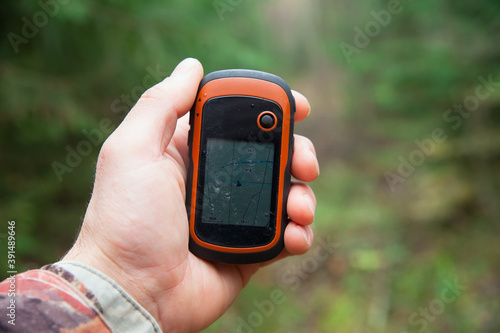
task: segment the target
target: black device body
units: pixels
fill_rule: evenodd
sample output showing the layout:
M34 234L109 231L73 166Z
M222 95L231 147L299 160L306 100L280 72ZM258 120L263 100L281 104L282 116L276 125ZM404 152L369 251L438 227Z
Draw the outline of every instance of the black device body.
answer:
M189 246L192 253L207 260L236 264L243 264L267 261L277 256L284 247L284 231L288 220L286 204L290 187L290 167L293 149L293 128L295 104L291 91L285 81L272 74L250 70L224 70L207 74L201 82L196 101L190 113L189 154L190 160L188 170L186 204L190 228Z

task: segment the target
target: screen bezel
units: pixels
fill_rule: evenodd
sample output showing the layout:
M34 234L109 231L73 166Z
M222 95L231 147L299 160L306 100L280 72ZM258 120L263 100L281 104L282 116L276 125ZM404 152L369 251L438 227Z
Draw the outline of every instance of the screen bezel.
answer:
M246 96L224 96L209 99L203 106L202 117L201 136L199 154L200 166L198 170L198 177L196 201L195 224L194 229L197 236L201 241L220 246L235 248L244 248L264 246L272 242L276 234L278 196L279 186L279 175L281 159L282 126L283 122L283 111L277 103L266 99ZM204 193L206 162L207 142L209 138L235 141L274 144L274 160L273 167L271 205L269 221L266 226L249 226L228 224L206 223L202 222L203 197ZM259 128L257 121L259 114L265 111L269 111L276 115L277 123L275 128L271 131L264 131Z

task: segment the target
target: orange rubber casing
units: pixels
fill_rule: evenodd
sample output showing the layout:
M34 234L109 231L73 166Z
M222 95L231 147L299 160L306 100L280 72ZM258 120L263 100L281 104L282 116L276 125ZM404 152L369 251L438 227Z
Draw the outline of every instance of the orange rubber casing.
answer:
M190 249L195 255L211 261L239 264L262 262L272 259L282 251L284 246L284 230L288 221L286 210L286 203L290 186L290 167L293 149L293 128L295 104L291 91L286 83L280 78L274 75L258 71L246 70L225 70L208 74L201 82L196 101L191 111L190 117L189 148L189 161L186 195L186 205L189 221ZM200 153L204 138L203 125L204 109L205 104L213 98L237 97L254 98L273 102L278 105L282 113L278 119L273 113L275 123L273 127L269 129L258 127L263 131L272 131L278 122L280 126L280 142L279 161L274 160L274 166L279 168L277 180L277 186L273 186L272 194L276 196L274 234L268 243L251 246L224 245L222 239L218 244L205 240L198 235L196 225L200 217L196 216L201 213L197 203L202 195L199 182L200 174L204 172ZM266 110L262 113L272 113ZM237 116L235 111L235 117L237 122Z

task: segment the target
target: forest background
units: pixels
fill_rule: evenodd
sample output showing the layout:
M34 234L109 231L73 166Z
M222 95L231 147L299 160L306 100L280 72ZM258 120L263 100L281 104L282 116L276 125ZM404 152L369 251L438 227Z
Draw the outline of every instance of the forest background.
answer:
M311 117L296 126L296 133L308 136L316 145L322 175L312 184L318 200L313 250L303 256L290 258L260 271L225 315L205 332L500 332L500 268L498 238L500 224L500 3L496 0L357 0L235 0L195 1L41 0L37 1L4 1L0 15L0 227L0 277L7 277L7 221L16 220L17 270L31 269L58 260L73 243L91 193L96 160L102 142L120 122L143 91L166 76L185 56L197 57L207 72L229 68L250 68L276 73L309 98L312 106Z

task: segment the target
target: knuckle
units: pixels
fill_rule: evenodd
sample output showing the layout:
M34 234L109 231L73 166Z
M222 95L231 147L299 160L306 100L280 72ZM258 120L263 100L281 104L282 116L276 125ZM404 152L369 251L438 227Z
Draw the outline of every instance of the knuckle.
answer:
M148 103L151 99L156 100L154 99L162 98L165 94L165 90L161 84L157 84L147 89L141 96L138 102L139 103Z
M102 146L99 153L98 158L98 166L102 166L108 163L109 159L113 156L115 155L115 150L116 152L114 141L114 136L110 135L105 141Z

